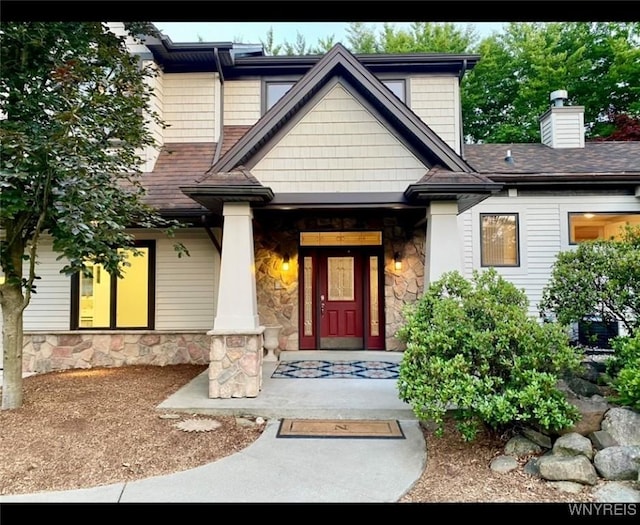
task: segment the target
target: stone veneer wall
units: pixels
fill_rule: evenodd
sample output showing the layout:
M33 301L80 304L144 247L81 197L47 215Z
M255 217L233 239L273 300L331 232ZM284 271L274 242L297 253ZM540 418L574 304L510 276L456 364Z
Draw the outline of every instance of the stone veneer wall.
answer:
M384 254L384 286L386 350L393 351L403 350L404 345L394 336L403 321L402 311L405 305L413 302L422 294L424 286L425 243L426 228L408 231L396 215L380 216L366 218L344 217L311 217L287 220L285 216L272 213L254 222L254 242L257 300L260 322L264 325L281 325L280 350L298 350L298 310L299 306L298 285L298 251L299 231L332 230L382 230ZM394 268L393 255L397 251L402 256L402 269L398 271ZM290 267L288 271L281 269L284 256L290 256Z
M384 224L383 240L385 251L385 275L384 280L386 351L402 351L406 346L394 336L404 322L403 310L406 305L414 303L422 294L424 290L425 254L426 228L405 231L395 218L386 218ZM396 271L392 255L399 251L402 263L402 269Z
M257 397L262 387L262 369L263 357L262 330L258 329L255 333L238 334L240 333L213 334L208 375L209 379L209 398L234 398Z
M267 326L274 325L279 325L283 327L279 336L279 350L298 350L298 260L297 256L298 246L298 229L292 224L287 224L283 221L269 221L268 227L261 227L259 223L254 222L254 249L256 280L257 306L261 325ZM285 271L282 267L283 258L289 256L289 270Z
M126 365L156 365L161 366L179 364L208 364L211 341L211 337L203 332L103 332L80 332L50 333L45 334L25 333L23 349L23 373L41 373L67 369L101 367L116 367Z

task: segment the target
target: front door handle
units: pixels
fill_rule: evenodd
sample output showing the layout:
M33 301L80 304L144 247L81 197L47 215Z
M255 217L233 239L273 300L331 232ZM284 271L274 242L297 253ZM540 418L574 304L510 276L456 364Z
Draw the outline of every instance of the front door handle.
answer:
M325 303L324 301L325 297L326 296L322 295L320 297L321 302L320 307L321 315L323 318L325 311Z

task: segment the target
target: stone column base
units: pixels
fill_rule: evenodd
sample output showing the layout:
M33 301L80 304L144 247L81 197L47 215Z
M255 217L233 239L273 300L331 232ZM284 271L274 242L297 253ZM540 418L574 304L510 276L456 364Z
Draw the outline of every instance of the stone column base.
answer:
M262 387L263 345L263 335L264 327L260 327L256 330L236 330L232 331L216 330L209 332L211 336L211 344L209 370L209 398L236 398L257 397Z

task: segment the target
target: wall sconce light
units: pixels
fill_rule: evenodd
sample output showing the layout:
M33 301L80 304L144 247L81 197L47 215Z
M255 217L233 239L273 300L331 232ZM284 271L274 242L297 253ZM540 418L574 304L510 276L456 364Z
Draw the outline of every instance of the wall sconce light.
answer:
M289 269L289 255L287 254L286 253L283 259L282 267L283 271L288 271Z
M394 266L396 270L401 270L402 268L402 264L401 257L399 252L395 252L394 255Z

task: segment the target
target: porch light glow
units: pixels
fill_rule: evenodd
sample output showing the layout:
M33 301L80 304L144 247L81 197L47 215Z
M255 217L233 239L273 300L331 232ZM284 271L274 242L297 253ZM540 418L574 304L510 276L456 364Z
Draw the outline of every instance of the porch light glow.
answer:
M588 219L590 219L594 217L594 214L592 213L584 213L583 216Z
M399 252L395 252L394 255L394 266L396 270L401 270L402 268L402 264L401 257Z
M283 271L288 271L289 269L289 256L290 255L286 254L283 259L282 267Z

